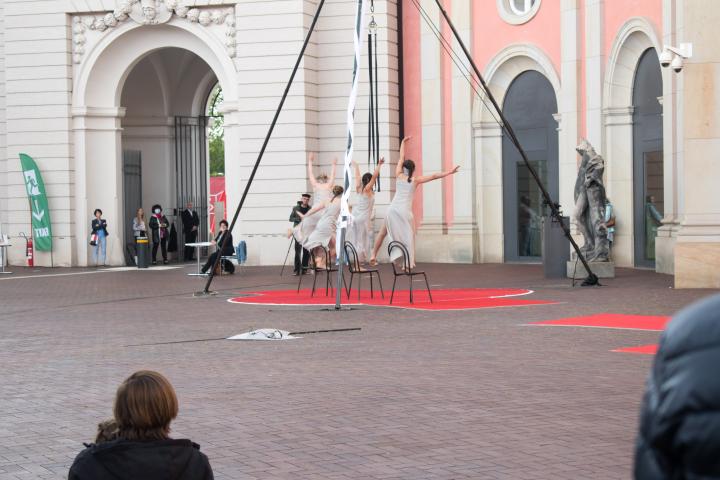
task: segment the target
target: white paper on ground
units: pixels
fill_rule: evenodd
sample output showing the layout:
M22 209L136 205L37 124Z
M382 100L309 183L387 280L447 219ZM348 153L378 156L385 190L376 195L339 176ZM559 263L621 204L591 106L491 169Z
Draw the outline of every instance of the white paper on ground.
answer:
M261 341L272 340L285 340L301 338L303 337L292 336L289 331L270 328L264 328L262 329L258 329L248 332L232 336L227 338L229 340L257 340Z

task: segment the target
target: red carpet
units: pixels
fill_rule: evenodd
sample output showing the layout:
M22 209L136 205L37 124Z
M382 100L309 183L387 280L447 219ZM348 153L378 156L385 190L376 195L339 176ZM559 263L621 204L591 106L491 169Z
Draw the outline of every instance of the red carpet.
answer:
M668 316L650 316L603 313L589 316L566 318L562 319L537 322L530 323L531 325L554 326L564 326L585 327L638 330L658 331L662 331L670 319Z
M386 291L384 300L376 289L374 298L371 299L369 290L362 290L360 301L356 289L352 291L349 300L343 290L342 299L342 305L357 305L386 306L424 310L460 310L505 307L552 304L557 302L538 300L531 300L523 298L534 291L522 289L432 289L434 303L430 303L426 289L413 290L414 303L409 303L409 290L396 290L393 305L389 304L390 292ZM314 297L310 297L310 289L302 289L299 293L295 290L276 290L249 292L244 296L232 298L229 302L236 303L262 305L335 305L335 295L325 296L324 289L317 291Z
M614 352L632 353L639 354L647 354L652 355L656 354L658 348L658 344L651 344L649 345L645 345L633 347L628 347L611 350Z

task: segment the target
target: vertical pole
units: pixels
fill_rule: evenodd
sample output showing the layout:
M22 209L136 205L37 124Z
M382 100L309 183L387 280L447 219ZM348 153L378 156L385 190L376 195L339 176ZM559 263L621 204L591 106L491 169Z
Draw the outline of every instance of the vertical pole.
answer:
M341 200L340 220L338 224L339 235L336 235L336 248L338 263L336 298L335 310L340 310L343 272L345 263L344 244L349 212L348 200L350 195L350 186L352 178L351 164L353 152L354 124L354 113L359 82L358 73L360 65L361 55L364 11L365 7L365 0L357 0L354 36L354 43L355 51L352 84L347 113L347 125L348 129L344 168L344 190Z

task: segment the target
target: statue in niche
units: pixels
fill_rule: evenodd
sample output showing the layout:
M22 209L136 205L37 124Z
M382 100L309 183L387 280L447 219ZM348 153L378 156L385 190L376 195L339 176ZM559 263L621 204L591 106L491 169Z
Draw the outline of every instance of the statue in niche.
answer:
M605 213L606 193L603 181L603 176L605 165L603 157L597 153L593 146L584 138L576 148L577 153L582 157L575 186L574 195L575 203L573 215L577 225L585 240L581 250L588 261L609 262L609 244L605 222Z

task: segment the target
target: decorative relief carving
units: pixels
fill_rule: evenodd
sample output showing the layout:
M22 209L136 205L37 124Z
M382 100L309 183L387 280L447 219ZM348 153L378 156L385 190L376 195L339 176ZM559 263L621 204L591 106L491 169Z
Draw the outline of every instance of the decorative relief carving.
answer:
M209 7L189 7L180 0L118 0L117 6L113 12L109 12L103 15L90 15L74 16L73 21L73 58L75 63L81 63L84 54L87 41L87 30L102 32L115 27L121 23L130 19L137 23L144 25L154 25L167 23L175 16L206 27L216 25L225 27L224 45L229 56L234 58L236 54L236 25L234 15L234 7L217 8Z

